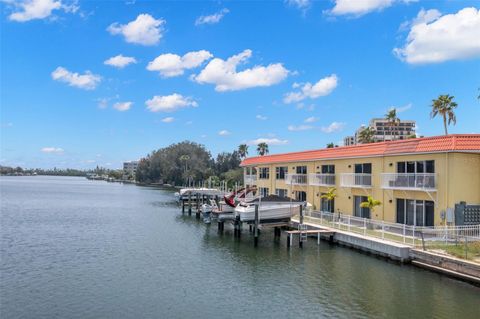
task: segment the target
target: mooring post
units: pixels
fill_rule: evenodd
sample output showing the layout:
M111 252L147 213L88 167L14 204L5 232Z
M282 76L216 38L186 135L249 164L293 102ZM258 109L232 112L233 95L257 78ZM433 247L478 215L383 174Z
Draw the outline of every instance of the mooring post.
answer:
M257 203L255 206L255 218L254 235L254 246L257 247L258 245L258 240L259 234L258 230L259 222L259 208Z
M239 216L236 216L234 222L234 237L238 237L239 236L238 232L239 234L238 224L239 226Z
M300 205L299 210L300 208L300 217L299 221L301 226L298 228L300 228L299 239L299 247L302 248L303 248L303 243L302 230L304 219L303 209L303 205Z
M188 194L188 214L191 215L192 211L191 193L190 191Z
M199 219L200 219L200 197L199 199L200 194L198 192L196 195L196 218Z
M223 232L224 228L224 223L223 221L219 221L218 224L218 230L219 232Z
M185 201L180 194L180 198L182 205L182 214L186 213L185 212Z

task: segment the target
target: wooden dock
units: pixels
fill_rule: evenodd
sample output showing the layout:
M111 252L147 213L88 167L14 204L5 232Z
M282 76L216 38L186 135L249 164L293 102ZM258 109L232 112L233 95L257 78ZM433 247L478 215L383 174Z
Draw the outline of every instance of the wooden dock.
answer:
M310 234L316 234L317 236L317 244L320 244L320 239L322 234L323 235L333 237L334 233L335 235L335 230L325 229L307 229L303 230L296 230L286 231L287 235L287 247L291 247L293 244L293 239L294 235L299 235L299 246L302 247L303 245L303 241L305 241Z

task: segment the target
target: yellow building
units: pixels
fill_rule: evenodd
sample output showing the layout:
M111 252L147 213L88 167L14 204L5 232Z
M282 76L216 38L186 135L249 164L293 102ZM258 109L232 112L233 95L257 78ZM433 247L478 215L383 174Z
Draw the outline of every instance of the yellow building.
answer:
M244 180L246 185L256 185L262 195L273 194L290 197L311 203L315 210L334 212L396 223L420 226L435 226L455 223L454 206L464 201L467 205L480 204L480 134L461 134L385 142L254 157L247 158L240 164L244 169ZM381 201L382 205L375 209L373 214L366 208L361 208L360 203L366 200L367 195ZM336 188L336 197L334 201L323 200L320 196L332 187Z

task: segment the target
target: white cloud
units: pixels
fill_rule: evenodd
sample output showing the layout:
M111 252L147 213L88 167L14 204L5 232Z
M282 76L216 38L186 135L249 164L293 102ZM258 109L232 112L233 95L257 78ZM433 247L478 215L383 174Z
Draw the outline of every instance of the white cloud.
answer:
M57 67L51 74L52 78L55 80L67 83L68 85L76 87L83 89L90 90L95 89L97 85L101 82L101 77L90 72L91 71L87 71L83 74L75 73L69 71L65 68L61 67Z
M225 60L218 58L212 59L199 74L191 77L194 81L202 84L209 83L215 85L215 90L220 92L240 90L255 87L267 87L279 83L287 77L289 72L281 63L270 64L267 66L257 66L237 72L237 66L242 63L246 63L253 53L248 49Z
M380 11L386 8L391 6L395 3L406 3L415 2L419 0L335 0L335 4L334 8L327 12L331 14L336 15L346 15L358 17L374 11Z
M427 23L429 23L436 20L437 19L441 16L441 12L436 9L425 10L422 8L419 12L415 18L410 21L403 22L400 26L400 30L405 30L410 27L414 26L418 24Z
M331 75L320 80L312 85L309 81L302 86L297 83L294 83L293 88L300 88L300 91L292 92L285 94L283 101L287 104L301 101L307 98L314 99L319 97L328 95L337 87L338 83L338 77L334 74Z
M45 147L41 149L41 152L51 154L63 154L64 150L62 148L56 147Z
M151 99L146 101L147 109L153 112L172 112L182 108L189 107L189 106L193 107L197 107L198 103L190 97L185 97L177 93L165 96L155 96Z
M311 117L309 117L304 120L305 123L313 123L319 120L317 119L319 118L317 118L313 116Z
M108 98L99 98L95 101L97 101L97 104L99 108L104 109L108 107L108 103L110 99Z
M20 22L24 22L36 19L43 19L49 17L52 13L53 10L61 9L62 6L61 1L49 0L27 0L17 3L13 4L21 10L12 13L8 16L10 20Z
M159 56L149 63L146 70L153 71L158 71L164 77L172 77L182 75L186 69L191 69L200 66L204 62L208 60L214 56L208 51L204 50L196 51L189 52L182 56L174 54L163 54Z
M389 108L389 110L396 109L396 112L399 113L404 112L408 110L412 107L412 103L409 103L401 107L397 107L393 106Z
M304 10L308 9L309 8L311 4L311 0L285 0L285 1L288 5L293 6L299 9Z
M229 13L229 10L225 8L214 14L205 16L201 16L195 20L195 25L210 24L215 24L219 22L225 15L225 14Z
M313 129L313 126L309 125L300 125L296 126L292 125L289 125L287 129L290 131L303 131Z
M120 55L115 56L110 58L105 61L104 62L105 65L109 65L118 68L123 68L133 63L137 63L137 60L133 57L126 57L120 54Z
M269 145L283 145L288 144L288 140L284 140L276 138L259 138L254 140L248 141L248 143L246 144L253 145L257 145L261 143L265 143Z
M342 131L346 124L342 122L332 122L329 126L325 127L322 127L321 130L325 133L331 133L338 132Z
M222 136L226 136L232 134L227 130L222 130L218 132L218 135Z
M395 48L393 51L398 58L410 64L415 64L438 63L450 60L466 59L480 56L480 10L472 7L461 10L454 14L448 14L440 17L435 13L427 13L421 10L417 18L418 21L413 23L406 40L404 47L400 48Z
M113 105L113 108L119 111L126 111L130 109L133 103L134 102L118 102Z
M158 43L162 37L163 27L166 22L164 19L156 19L148 14L139 14L135 20L125 25L122 25L118 23L114 23L110 25L107 29L112 35L116 35L120 34L124 36L126 42L144 45L154 45Z
M260 115L256 115L256 119L261 120L266 120L269 118L266 116Z
M163 123L172 123L174 121L174 117L166 117L161 120Z

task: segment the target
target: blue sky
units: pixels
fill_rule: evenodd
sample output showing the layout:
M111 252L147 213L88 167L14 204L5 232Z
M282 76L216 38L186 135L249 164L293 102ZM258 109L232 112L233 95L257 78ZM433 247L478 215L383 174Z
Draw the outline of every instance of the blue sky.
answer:
M420 134L428 136L443 134L442 120L429 118L430 101L440 94L453 94L458 104L457 125L449 128L451 133L479 133L480 104L477 98L480 79L480 6L478 1L407 1L403 0L325 1L216 2L103 1L29 0L25 2L1 0L1 165L18 165L26 167L65 167L86 168L98 165L113 168L120 167L121 161L137 159L158 148L187 139L203 144L215 155L222 151L232 151L241 143L250 143L250 156L255 153L255 143L262 139L269 143L271 153L320 148L329 142L341 143L343 138L374 117L382 117L391 106L400 108L399 118L417 120Z

